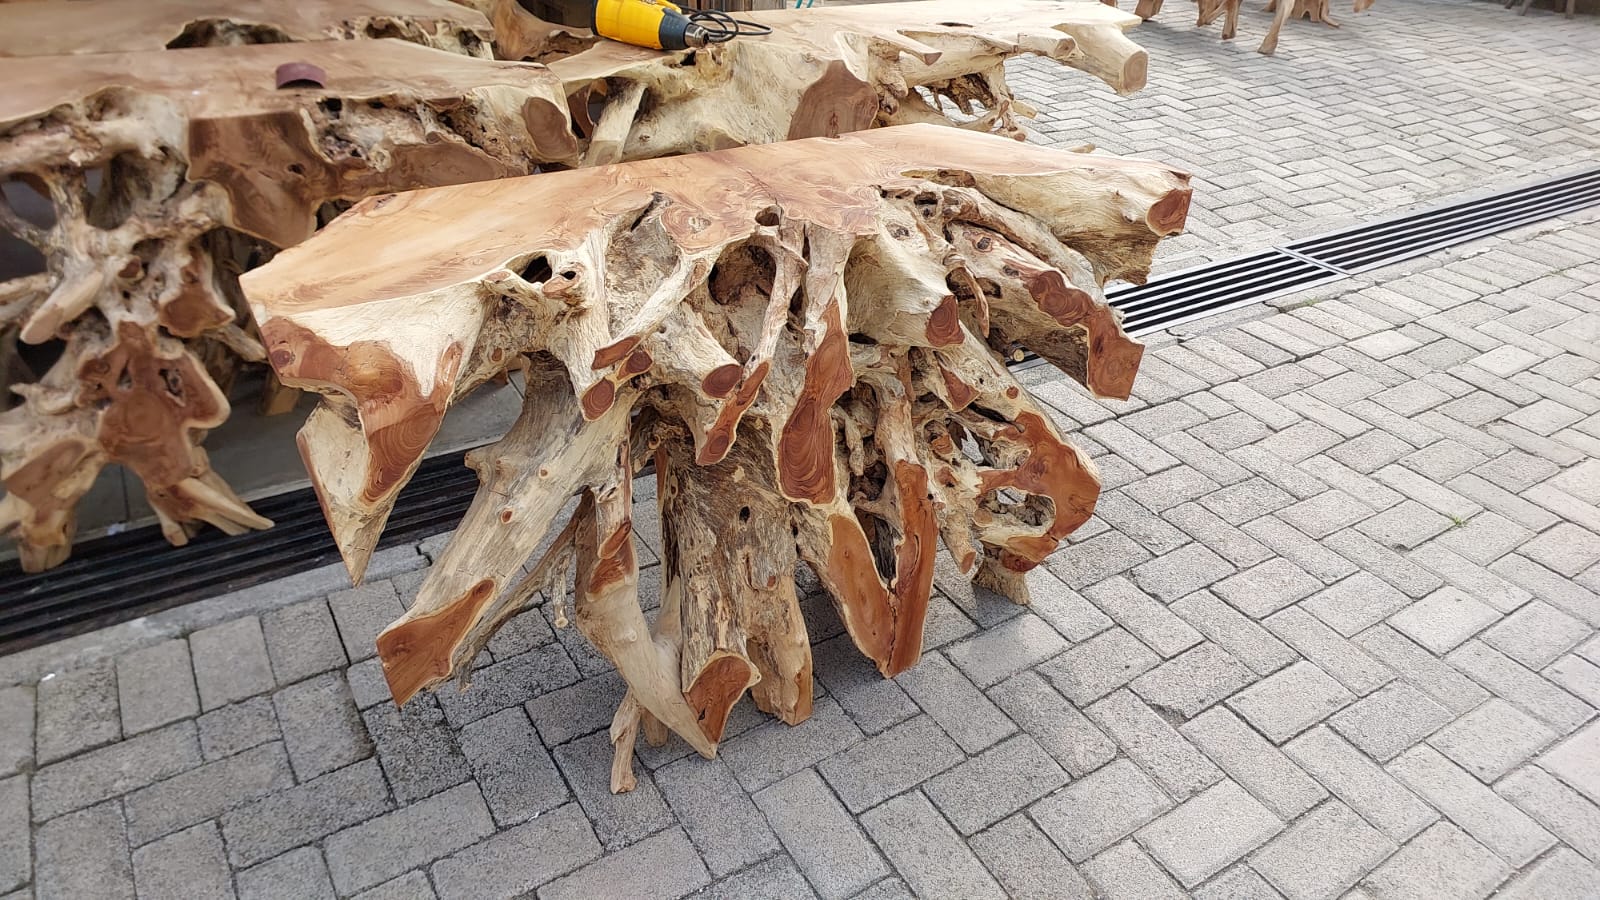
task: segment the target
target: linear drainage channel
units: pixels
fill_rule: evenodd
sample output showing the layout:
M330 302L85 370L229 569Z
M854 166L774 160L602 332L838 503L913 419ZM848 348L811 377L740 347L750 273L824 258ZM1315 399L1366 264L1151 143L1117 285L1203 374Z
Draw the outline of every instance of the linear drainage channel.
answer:
M0 565L0 655L338 561L338 555L310 488L257 501L254 508L277 524L270 530L229 537L208 528L184 547L169 547L155 525L82 543L66 563L44 574L26 575L14 560ZM1146 334L1341 279L1360 272L1600 203L1600 168L1529 186L1405 215L1174 273L1138 286L1122 285L1106 291L1109 302L1124 313L1124 327L1133 335ZM401 496L379 547L397 546L449 530L461 519L476 489L476 475L464 465L464 452L426 460Z

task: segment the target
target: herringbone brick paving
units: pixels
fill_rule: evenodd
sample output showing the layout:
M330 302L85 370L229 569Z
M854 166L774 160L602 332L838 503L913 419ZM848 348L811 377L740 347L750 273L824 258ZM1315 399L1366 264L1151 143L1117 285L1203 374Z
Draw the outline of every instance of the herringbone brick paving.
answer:
M813 719L790 729L741 706L717 761L700 760L679 742L641 752L638 790L609 795L606 730L622 684L570 629L554 630L544 609L517 617L492 641L470 691L425 697L398 711L388 702L371 641L414 592L441 539L379 553L365 587L339 590L339 573L323 569L0 661L0 772L0 898L533 897L1166 897L1588 897L1600 892L1600 211L1525 228L1154 341L1132 402L1103 404L1036 368L1034 388L1097 461L1107 489L1092 521L1032 577L1034 605L1017 608L940 569L922 663L893 682L876 677L817 595L806 602L819 682ZM1336 213L1362 214L1593 160L1600 105L1592 21L1508 17L1497 5L1387 1L1340 33L1292 24L1272 62L1180 24L1181 5L1139 37L1155 57L1153 85L1134 110L1091 95L1046 111L1046 126L1119 150L1182 160L1199 173L1193 235L1175 256L1222 255L1280 241L1279 228L1325 230ZM1284 88L1277 104L1245 102L1263 84ZM640 531L653 544L647 496Z

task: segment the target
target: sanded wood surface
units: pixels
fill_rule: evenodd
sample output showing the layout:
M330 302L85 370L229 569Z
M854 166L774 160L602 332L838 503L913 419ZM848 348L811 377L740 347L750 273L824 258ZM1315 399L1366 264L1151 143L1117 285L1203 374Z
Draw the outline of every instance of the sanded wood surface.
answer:
M43 0L23 3L0 3L0 57L32 57L148 50L183 47L374 38L398 38L441 49L483 57L490 56L492 35L487 18L450 0L229 0L225 4L204 0Z
M241 279L273 365L285 383L326 395L300 435L302 453L351 574L359 580L395 501L455 399L509 368L527 372L526 408L504 440L468 455L482 488L406 614L379 637L379 651L396 700L469 671L496 628L542 592L560 604L571 572L575 622L630 688L614 723L613 789L629 789L634 735L666 727L710 756L731 708L747 691L764 710L794 723L810 714L810 648L792 584L796 562L807 562L831 596L854 643L888 677L916 663L940 539L961 571L1023 603L1027 573L1091 515L1100 489L1095 468L1005 368L1005 356L1033 346L1097 395L1127 397L1142 353L1102 298L1107 279L1143 280L1157 241L1182 229L1190 197L1187 174L1154 164L1017 144L996 136L918 125L424 191L363 201L315 237ZM654 462L664 555L661 610L652 629L640 608L630 489L635 473Z
M30 344L65 339L66 352L39 380L11 385L24 402L0 415L1 530L16 536L25 566L36 571L61 561L70 548L75 506L105 463L122 463L140 478L170 540L181 544L199 521L233 532L271 524L255 514L212 472L197 442L229 414L225 388L237 359L262 360L262 350L236 297L238 268L312 234L327 204L407 188L500 178L579 159L559 85L542 66L475 59L394 40L285 44L0 60L0 178L44 197L54 221L30 221L0 202L0 225L41 252L47 271L0 284L0 330ZM274 72L287 62L310 62L327 72L323 88L276 89Z

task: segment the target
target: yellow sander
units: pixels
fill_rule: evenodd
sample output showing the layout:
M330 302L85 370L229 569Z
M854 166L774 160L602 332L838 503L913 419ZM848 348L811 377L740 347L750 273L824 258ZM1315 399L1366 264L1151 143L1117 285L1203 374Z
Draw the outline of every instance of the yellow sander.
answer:
M741 35L757 35L770 33L770 27L735 19L722 11L685 11L666 0L596 0L593 10L592 30L603 37L646 48L670 50L685 50L727 41Z

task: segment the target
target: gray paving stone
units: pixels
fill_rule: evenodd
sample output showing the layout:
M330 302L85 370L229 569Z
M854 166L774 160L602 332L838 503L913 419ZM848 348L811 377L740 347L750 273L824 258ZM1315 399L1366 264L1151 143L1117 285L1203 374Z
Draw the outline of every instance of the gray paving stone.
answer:
M1329 722L1336 731L1364 752L1380 761L1387 761L1419 742L1451 721L1452 714L1423 691L1405 681L1396 681L1334 715Z
M557 763L608 852L614 851L672 824L673 816L650 776L642 772L637 772L638 784L632 791L614 795L610 789L612 746L607 733L598 733L562 746L554 754Z
M305 782L372 755L373 747L342 673L329 673L284 688L274 695L274 708L297 779Z
M1271 516L1267 516L1245 525L1242 530L1325 584L1331 584L1357 571L1359 567L1336 552L1309 538L1291 526Z
M1555 842L1555 838L1535 821L1517 809L1430 747L1418 746L1389 765L1392 773L1472 836L1516 867L1521 866L1545 851Z
M1354 699L1354 695L1312 663L1301 661L1241 691L1228 701L1227 705L1275 743L1283 742L1343 707Z
M814 900L817 896L793 862L786 854L778 854L728 877L694 894L697 900L746 900L755 896L767 900Z
M1600 852L1600 808L1537 766L1526 766L1509 775L1496 786L1497 792L1540 823L1566 843L1592 859Z
M187 643L182 640L169 640L133 651L117 659L117 682L124 735L133 735L197 715L199 707Z
M1397 671L1407 682L1418 687L1458 716L1474 708L1490 695L1483 687L1386 625L1378 625L1357 636L1356 643Z
M32 842L30 824L28 784L27 775L0 779L0 891L10 891L22 887L32 880Z
M585 678L575 684L545 693L527 702L525 707L545 746L553 747L609 726L616 708L624 696L626 686L618 674L610 672L603 675Z
M1357 569L1369 571L1412 598L1421 598L1443 585L1444 581L1434 573L1355 530L1348 529L1330 536L1322 542L1325 547ZM1409 555L1416 558L1427 551L1428 544Z
M1532 539L1519 549L1522 554L1556 572L1569 578L1577 575L1600 560L1600 536L1572 523L1564 522Z
M1152 554L1127 536L1115 531L1107 531L1085 541L1074 543L1057 551L1046 559L1045 566L1070 588L1079 589L1125 571L1141 562L1152 558Z
M1055 687L1080 707L1097 700L1158 664L1161 659L1136 638L1121 628L1113 628L1098 635L1038 667L1038 671L1051 681Z
M1430 738L1429 743L1451 760L1487 783L1492 783L1556 740L1557 735L1543 724L1510 704L1496 698L1457 720Z
M0 777L18 771L34 760L35 703L33 690L25 685L0 689Z
M1325 789L1228 710L1218 706L1183 726L1181 732L1232 778L1246 788L1284 820L1291 820L1314 806L1328 795Z
M1337 797L1360 813L1362 817L1397 842L1404 843L1438 818L1438 814L1386 771L1326 728L1316 728L1286 745L1284 751Z
M140 848L132 856L133 873L138 897L142 900L231 900L236 896L222 842L214 823L206 822Z
M961 762L963 758L961 750L929 716L920 715L823 760L816 767L851 812L856 813L909 789Z
M911 888L922 897L944 894L966 898L1005 898L1005 893L984 866L921 792L913 791L886 802L861 816L862 823Z
M1121 577L1114 577L1085 590L1084 594L1116 622L1164 657L1174 656L1201 641L1201 635L1181 618L1153 599L1142 590Z
M132 865L119 804L108 802L56 818L39 827L35 835L35 856L38 863L35 873L34 894L38 900L83 900L90 898L133 898L135 894Z
M876 734L919 713L919 708L894 681L883 678L876 668L856 647L849 635L840 635L813 646L813 663L816 676L826 686L828 693L866 734Z
M1442 655L1457 647L1480 631L1499 620L1500 614L1491 607L1474 599L1456 588L1444 587L1388 618L1389 624L1434 653Z
M1133 584L1150 596L1167 603L1188 595L1232 574L1235 568L1203 544L1192 543L1133 568L1131 574ZM1094 601L1094 587L1085 591L1085 596Z
M1174 715L1188 719L1254 681L1258 676L1214 643L1206 642L1194 647L1134 680L1130 686L1144 701L1165 715Z
M1195 890L1191 895L1198 900L1281 900L1282 896L1259 874L1245 863L1239 863L1216 876Z
M287 755L280 743L272 743L191 769L133 792L125 799L124 808L129 840L136 847L162 836L217 817L229 810L271 793L293 787L294 781Z
M720 877L756 863L779 850L779 843L763 817L723 763L691 757L671 764L657 771L653 778L702 856L713 876Z
M754 800L787 850L820 895L831 900L852 896L890 873L890 869L858 825L818 776L810 770L803 770L754 794Z
M431 696L415 697L401 709L389 703L373 707L362 715L365 733L369 735L397 803L403 805L461 783L472 776L467 761L435 700ZM530 738L533 732L521 709L511 709L501 714L520 719Z
M1148 772L1174 797L1181 799L1194 795L1222 778L1222 772L1160 716L1130 692L1121 689L1085 710L1089 718L1118 743L1142 768Z
M289 684L347 664L347 660L339 634L326 602L319 599L273 610L262 615L261 625L273 673L280 684Z
M1586 727L1548 752L1539 763L1543 768L1562 779L1596 803L1600 803L1600 769L1593 765L1594 760L1600 757L1600 722Z
M994 627L985 629L973 637L950 645L943 652L978 687L987 688L1017 673L1057 655L1068 647L1068 642L1046 622L1037 616L1020 615ZM877 684L894 684L879 677Z
M1073 863L1081 863L1127 836L1172 807L1172 802L1150 778L1129 759L1118 759L1035 804L1031 810L1032 818Z
M1393 671L1304 610L1292 606L1275 614L1264 621L1264 625L1309 660L1358 695L1365 696L1395 678Z
M1069 778L1033 737L1023 734L1004 741L929 781L923 790L962 835L970 835L1030 804L1066 783Z
M47 676L37 686L37 762L41 766L117 740L122 736L114 668L109 661L80 669Z
M1150 510L1159 513L1186 502L1193 501L1210 493L1221 486L1215 481L1185 464L1149 477L1127 487L1125 493Z
M975 753L1016 731L1015 725L946 659L937 653L925 657L912 669L895 679L918 704L967 754Z
M1368 824L1345 804L1334 800L1324 804L1292 826L1252 858L1251 865L1290 900L1320 900L1340 896L1397 849L1398 845Z
M1235 782L1224 780L1195 796L1140 830L1136 836L1140 843L1187 887L1193 887L1221 870L1276 835L1284 826L1282 821Z
M1015 723L1034 738L1072 777L1081 777L1110 761L1116 756L1116 744L1095 726L1035 672L1022 672L990 690L989 695Z
M381 631L406 611L391 580L368 581L359 587L335 592L328 597L328 605L335 621L347 657L354 663L374 656L376 652L376 638Z
M1369 474L1416 450L1412 445L1382 429L1373 429L1343 442L1327 451L1327 456L1362 474Z
M577 804L567 804L524 824L491 835L485 839L438 861L431 868L432 878L442 900L485 900L525 896L540 886L599 858L603 850Z
M202 708L208 711L271 690L275 685L259 621L254 617L245 617L194 632L188 639Z
M1170 510L1165 514L1168 520L1196 540L1208 547L1237 568L1246 568L1272 557L1272 552L1242 531L1227 523L1209 510L1196 503L1188 503Z
M754 792L783 779L861 741L865 737L834 701L825 699L815 702L812 717L799 725L789 726L775 720L720 745L718 754L727 764L746 791ZM805 861L796 856L796 861L805 869Z
M1408 499L1395 506L1359 523L1355 529L1386 546L1401 550L1409 550L1445 532L1454 524L1448 517L1413 500Z
M670 900L692 892L710 882L709 875L690 844L682 829L672 828L641 841L621 851L604 857L567 876L552 882L539 890L539 900L589 900L596 897L626 897L641 900Z
M1213 449L1224 452L1259 441L1271 435L1272 431L1258 419L1244 412L1237 412L1188 429L1189 434Z
M1331 489L1314 497L1300 501L1274 513L1278 517L1313 538L1321 538L1364 519L1372 513L1370 508L1348 494L1336 489Z
M43 821L132 791L199 765L201 761L195 726L190 721L180 723L41 768L34 777L32 788L32 810L35 821Z
M1558 848L1547 857L1537 862L1500 892L1499 896L1512 900L1534 900L1547 897L1575 897L1600 895L1600 868L1566 848Z
M1486 568L1444 547L1437 540L1420 547L1410 553L1409 558L1426 566L1446 579L1450 584L1503 613L1513 612L1532 599L1532 594L1495 574Z
M382 670L381 661L373 657L350 666L345 671L347 681L359 708L364 710L383 702L394 702Z
M1440 822L1400 850L1368 877L1363 884L1373 897L1382 900L1424 896L1445 896L1467 898L1487 897L1511 872L1503 861L1454 825Z
M1320 582L1285 558L1274 558L1219 582L1212 588L1212 592L1240 611L1254 618L1262 618L1307 596L1320 587Z
M474 670L470 689L464 691L444 690L436 694L450 724L458 728L470 722L506 708L522 704L539 695L575 683L580 677L579 672L559 643L537 647L526 653Z
M1126 841L1101 854L1083 866L1084 873L1107 900L1167 900L1171 898L1182 898L1187 896L1158 865L1132 841Z
M264 695L202 714L196 721L203 755L207 761L213 761L280 739L281 735L271 699Z
M1108 421L1084 429L1088 436L1106 447L1118 457L1131 463L1148 475L1177 464L1178 460L1119 422Z
M968 844L998 881L1008 897L1018 900L1092 900L1093 890L1054 844L1024 815L1019 813L968 839Z
M239 872L236 877L239 900L331 900L336 896L320 851L312 847L304 847L279 856L252 868Z
M497 823L503 827L524 821L566 803L570 798L570 793L554 762L541 744L521 709L511 709L494 714L464 726L459 733L459 747L470 762L471 770ZM453 764L446 767L446 771L453 771Z
M1259 625L1206 591L1200 591L1171 605L1171 609L1181 616L1210 640L1216 643L1259 675L1269 674L1295 660L1296 656L1287 646Z
M355 895L352 900L437 900L437 896L427 878L419 871L413 871Z
M1594 626L1600 627L1600 595L1517 554L1512 554L1492 564L1489 570L1496 575L1537 594L1541 599Z
M1231 524L1240 525L1288 506L1296 501L1294 497L1265 479L1257 477L1218 490L1200 500L1201 505Z
M1305 599L1299 606L1343 636L1351 637L1409 605L1409 600L1396 589L1368 572L1357 573Z
M269 795L222 816L221 823L231 862L237 867L254 866L290 849L309 843L386 811L392 806L376 760L366 760L290 789Z
M329 871L337 890L346 894L373 887L410 870L468 846L496 830L477 786L468 783L330 835L323 846Z
M1122 490L1102 494L1095 506L1095 518L1117 532L1132 538L1152 553L1159 555L1170 552L1189 542L1190 538L1164 521L1159 515L1129 497Z
M1560 734L1568 734L1594 716L1594 709L1497 651L1477 641L1470 641L1446 657L1449 663L1489 690L1542 720Z

